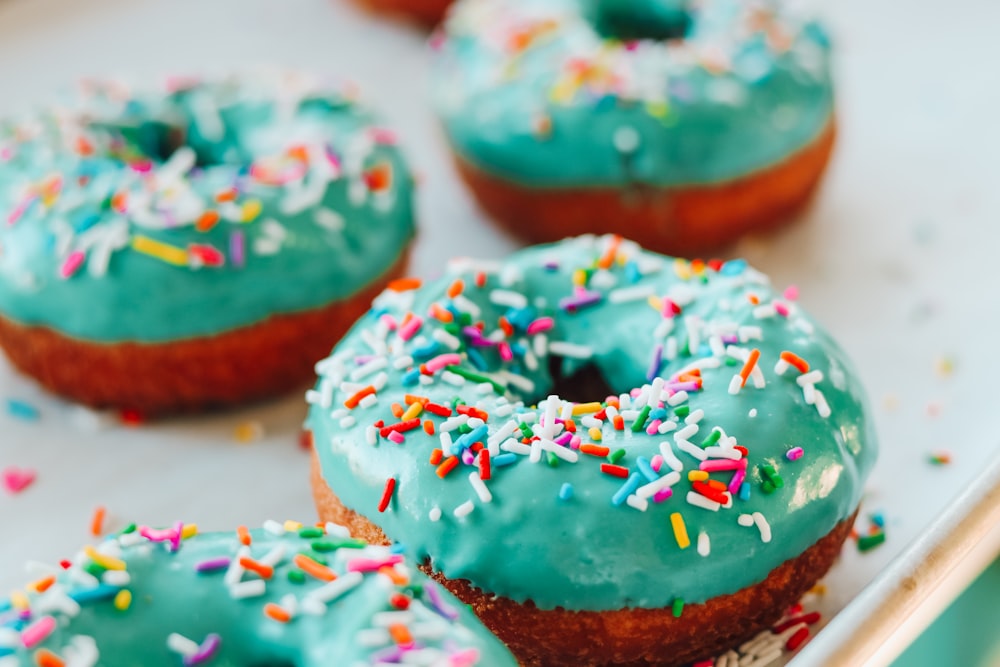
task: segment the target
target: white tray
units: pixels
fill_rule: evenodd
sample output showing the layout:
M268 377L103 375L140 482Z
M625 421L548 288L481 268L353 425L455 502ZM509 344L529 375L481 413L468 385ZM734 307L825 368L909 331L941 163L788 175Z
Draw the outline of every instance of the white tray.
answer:
M879 3L828 3L824 9L837 37L840 139L831 171L817 202L802 223L769 239L745 242L733 250L771 274L777 285L798 284L804 305L832 329L856 361L870 390L882 443L882 456L869 485L863 512L881 511L887 520L887 543L864 555L849 545L826 581L828 592L819 604L826 617L857 623L879 607L874 600L847 606L867 584L886 585L879 575L894 558L918 560L930 552L909 546L999 452L994 428L1000 300L995 292L1000 275L994 253L1000 245L1000 190L996 181L1000 90L980 77L995 56L994 26L1000 25L1000 3L966 2L962 9L929 0L911 1L903 9ZM43 102L81 76L146 77L271 63L333 72L355 80L401 135L410 158L425 178L419 201L422 229L414 258L413 272L429 276L453 253L499 258L516 245L484 220L457 181L426 102L426 37L404 26L378 21L342 3L300 0L171 0L1 0L0 5L0 113ZM23 583L22 562L64 558L87 540L91 514L98 504L108 507L113 523L193 521L205 529L225 529L270 518L313 518L305 455L295 444L305 409L300 396L227 414L96 432L81 429L78 409L44 394L0 361L0 464L37 468L38 481L19 496L0 495L0 592ZM6 398L24 399L41 410L41 420L26 423L3 413ZM266 436L248 445L235 442L234 429L246 422L259 422ZM926 463L930 451L949 449L955 462L939 468ZM955 364L948 377L935 369L942 358ZM968 532L961 544L974 543L980 535Z

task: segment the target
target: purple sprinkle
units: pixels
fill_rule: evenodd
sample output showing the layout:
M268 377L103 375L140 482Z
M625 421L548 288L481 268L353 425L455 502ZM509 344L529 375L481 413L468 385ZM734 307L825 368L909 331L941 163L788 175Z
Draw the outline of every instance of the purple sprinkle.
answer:
M786 458L790 461L794 461L802 457L805 451L800 447L794 447L786 453Z
M231 563L231 559L227 557L220 557L203 561L196 564L194 568L196 572L205 573L214 572L228 568Z
M458 618L458 612L444 600L435 584L429 582L424 586L424 590L428 597L434 609L441 615L447 619L453 621Z
M564 446L568 445L572 439L574 433L566 431L554 440L555 443Z
M603 296L600 292L584 290L582 290L572 296L561 299L559 303L560 308L567 311L574 311L589 306L597 304L603 300Z
M546 270L554 271L559 269L559 265L558 261L554 260L549 260L544 263L543 266Z
M404 649L398 646L390 646L372 654L370 657L371 664L396 664L402 662Z
M183 664L187 667L193 667L206 662L211 659L221 644L221 637L217 634L212 634L208 635L196 653L183 659Z
M472 345L480 347L484 347L495 346L494 342L486 339L482 336L482 332L476 327L472 326L467 326L462 329L462 333L469 339Z
M653 353L653 357L651 361L650 366L647 372L647 381L652 382L658 375L662 362L663 344L657 344L654 349Z
M229 246L230 256L230 260L234 266L241 267L245 266L245 236L242 231L236 230L231 233Z
M724 344L735 344L739 343L739 339L737 335L733 334L729 334L721 337Z
M475 454L468 448L463 450L461 457L462 462L466 465L472 465L475 461Z
M688 381L686 382L670 382L665 385L665 388L674 393L682 391L690 392L699 390L698 383L694 381Z
M361 366L367 363L376 357L373 355L360 355L354 358L354 362L357 366Z

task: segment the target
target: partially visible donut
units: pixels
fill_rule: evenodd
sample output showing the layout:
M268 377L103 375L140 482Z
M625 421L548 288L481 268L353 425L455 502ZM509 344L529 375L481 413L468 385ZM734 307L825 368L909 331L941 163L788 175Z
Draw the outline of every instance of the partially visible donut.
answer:
M461 173L486 212L513 233L535 243L586 233L622 233L653 250L690 257L789 220L808 203L828 162L834 140L835 125L828 38L822 28L783 9L782 3L724 0L464 0L456 5L437 40L433 71L434 101Z
M646 252L617 237L585 237L519 251L503 262L458 262L448 277L406 292L386 292L319 368L307 423L314 440L313 489L321 519L339 521L367 539L397 541L476 611L526 665L674 665L732 647L772 623L828 570L848 533L878 447L863 389L845 354L811 317L743 262L682 261Z
M208 81L174 80L161 92L134 92L112 83L87 83L78 107L52 109L28 119L0 124L0 343L16 366L54 392L96 407L123 407L154 413L227 405L278 394L307 381L313 365L390 279L404 271L407 250L414 233L411 176L390 133L355 98L355 91L291 73L259 74Z
M435 26L441 22L453 0L354 0L358 3L375 12L407 19L427 28Z
M269 522L260 530L197 535L195 526L179 524L168 529L134 528L82 549L64 568L33 565L35 579L23 590L0 600L0 664L4 667L144 667L281 665L311 667L405 664L498 667L516 667L516 663L500 642L483 628L467 608L387 547L365 545L338 526L315 527Z

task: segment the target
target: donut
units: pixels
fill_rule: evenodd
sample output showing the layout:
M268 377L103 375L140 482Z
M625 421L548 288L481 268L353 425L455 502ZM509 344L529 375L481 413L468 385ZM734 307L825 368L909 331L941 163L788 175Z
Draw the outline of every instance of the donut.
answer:
M458 261L448 276L405 292L386 292L325 360L318 363L319 381L307 394L313 449L312 487L321 519L346 524L358 537L399 544L479 615L525 665L675 665L733 647L772 623L829 569L849 531L878 448L866 396L845 354L815 320L743 261L689 261L654 254L618 237L584 237L521 250L502 262Z
M433 71L434 102L460 173L483 209L507 230L531 242L548 242L583 233L623 233L651 250L686 256L703 255L748 233L764 231L790 219L808 203L829 160L835 133L828 39L821 26L775 8L774 3L713 0L698 2L647 0L466 0L457 4L437 39Z
M354 0L358 3L373 12L405 19L427 28L435 26L441 22L453 0Z
M196 666L295 665L303 667L406 664L499 667L518 665L499 641L483 628L471 611L392 550L351 538L341 526L310 527L292 522L266 522L264 529L198 534L196 526L180 524L164 530L136 526L83 549L62 568L34 564L36 578L23 589L0 601L0 664L4 667L55 667Z
M152 414L229 405L271 396L310 382L313 366L392 278L405 273L406 252L414 234L411 177L391 134L356 100L354 91L295 73L264 73L207 80L176 79L150 93L107 82L86 82L80 102L0 124L0 342L15 366L50 390L90 406L126 408Z

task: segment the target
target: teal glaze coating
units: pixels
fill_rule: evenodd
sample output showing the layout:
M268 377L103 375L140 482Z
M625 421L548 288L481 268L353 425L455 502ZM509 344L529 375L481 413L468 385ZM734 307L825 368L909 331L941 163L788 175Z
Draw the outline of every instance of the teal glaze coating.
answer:
M352 92L290 75L261 76L255 78L173 82L166 92L141 96L108 84L91 86L72 110L52 109L28 122L0 122L0 313L22 324L47 326L68 335L97 342L159 342L210 335L255 324L274 314L311 310L351 296L380 278L403 253L414 233L411 176L389 131L352 98ZM168 254L142 252L144 238L168 245ZM220 220L205 232L195 223L207 223L215 215Z
M10 601L0 597L0 664L4 667L34 667L39 650L45 649L61 657L69 667L169 667L200 664L212 667L245 667L249 665L300 667L379 665L396 664L404 654L425 659L421 664L455 667L475 665L513 667L517 664L500 642L481 626L469 609L406 562L390 565L407 583L395 583L379 572L350 572L364 561L379 563L392 557L388 549L345 538L344 529L332 527L337 534L311 538L284 532L278 527L252 532L252 545L244 548L235 533L211 533L181 540L178 551L171 551L170 540L153 543L137 532L108 538L96 548L99 553L124 562L125 572L102 571L84 551L77 555L70 570L57 573L57 583L41 594L29 593L29 611L12 610ZM248 551L251 559L273 565L273 576L265 581L252 572L223 569L197 573L195 565L212 560L237 560ZM307 575L297 584L287 575L301 571L292 561L300 552L325 562L338 578L329 584ZM221 640L216 651L200 662L168 646L168 637L175 633L203 648L213 633ZM389 623L404 625L415 639L411 645L396 646L387 630ZM40 643L32 643L32 626L54 617L57 627ZM290 622L279 622L263 613L269 603L293 612ZM235 600L230 591L263 584L263 593ZM115 597L121 589L131 592L131 604L124 611L115 607ZM323 596L323 586L346 585L339 597ZM349 544L331 550L336 543Z
M609 253L610 238L583 237L520 251L503 263L458 262L453 275L406 294L386 292L319 368L320 380L306 398L312 404L308 420L326 483L345 505L373 521L417 559L429 556L436 571L520 602L530 599L542 609L599 610L666 607L678 598L694 604L762 581L772 569L803 552L856 510L877 451L874 429L863 391L844 353L813 319L768 285L766 278L737 260L713 269L649 253L623 241L606 269L594 270L595 262ZM552 396L551 356L567 375L588 365L598 369L622 406L620 431L611 412L573 416L576 432L568 435L556 418L572 415L572 404ZM747 448L746 490L739 488L730 508L706 509L689 503L689 474L707 460L742 458L735 446ZM434 437L417 424L397 443L377 427L401 423L389 409L394 402L405 406L408 393L449 408L458 399L489 414L483 425L479 414L441 416L427 408L418 418L434 423ZM480 455L461 460L462 452L484 440L490 456L489 502L473 486ZM600 471L607 458L574 448L597 440L612 452L624 450L618 463L632 482ZM457 454L462 462L442 479L429 461L435 448ZM757 370L735 395L729 389L752 349L760 349ZM811 365L808 375L778 365L782 351L794 352ZM681 549L670 524L673 512L682 516L692 545ZM673 487L670 498L639 498L650 479ZM383 514L376 507L389 476L397 480L393 503ZM367 384L378 391L351 410L344 403ZM450 312L462 326L446 325L428 313L432 306ZM781 486L768 493L764 465L773 466ZM678 479L668 480L672 463L656 464L665 451L676 460ZM462 294L451 300L446 294L456 276L465 283ZM701 369L701 390L687 385L693 368ZM735 471L710 473L728 488ZM565 298L594 302L570 312ZM588 276L583 293L575 291L574 277ZM751 520L758 511L774 539ZM708 539L709 555L699 555L698 541ZM605 396L575 396L579 402L603 401ZM805 453L795 461L785 455L797 446ZM470 328L482 321L482 335Z
M777 8L781 3L710 0L698 3L660 0L464 0L455 6L436 45L433 78L433 99L453 149L463 159L490 174L527 187L550 188L644 185L667 187L723 183L780 163L813 143L833 120L833 102L828 39L822 27ZM611 37L644 37L642 30L657 36L683 38L622 41Z

